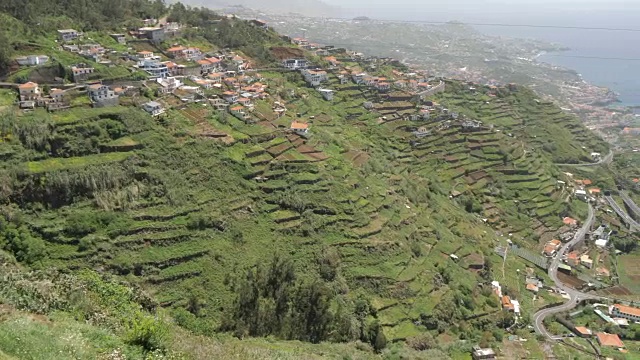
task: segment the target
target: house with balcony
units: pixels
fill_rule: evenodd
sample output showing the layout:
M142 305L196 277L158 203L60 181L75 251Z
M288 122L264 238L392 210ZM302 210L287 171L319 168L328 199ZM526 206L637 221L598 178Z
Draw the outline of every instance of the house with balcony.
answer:
M159 93L162 94L169 94L174 92L184 84L178 79L174 77L165 77L163 78L157 78L156 81L160 86Z
M165 111L164 107L159 103L155 101L151 101L142 105L142 109L147 112L151 115L154 116L158 116L164 113Z
M322 71L312 70L303 69L301 72L305 80L310 86L315 87L319 86L322 82L324 82L328 81L328 76L326 71Z
M100 107L115 106L119 104L119 96L107 86L102 84L94 84L87 87L88 94L94 107Z
M163 63L157 60L146 60L141 62L138 66L140 69L145 71L153 77L158 78L163 78L169 76L169 69L166 63Z
M238 97L237 93L229 91L227 91L223 93L223 99L226 101L230 104L237 102L238 98Z
M18 86L20 101L32 101L36 100L41 97L42 93L37 83L31 82L27 82Z
M294 70L303 69L307 67L307 60L302 58L303 59L289 59L283 60L282 66L287 69Z
M334 96L334 90L326 89L318 89L318 90L322 96L326 101L332 101Z
M629 320L640 324L640 308L633 307L620 304L615 304L609 308L609 312L612 317L617 318L621 318Z

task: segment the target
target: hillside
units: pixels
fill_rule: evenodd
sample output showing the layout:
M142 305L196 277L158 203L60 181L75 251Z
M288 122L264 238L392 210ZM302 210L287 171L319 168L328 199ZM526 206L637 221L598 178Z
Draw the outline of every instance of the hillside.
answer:
M5 79L12 83L40 82L51 100L57 86L63 89L63 98L25 111L15 89L0 89L0 168L0 241L16 279L7 279L0 300L7 305L0 328L0 351L19 358L29 348L63 349L65 345L55 337L45 344L30 334L19 343L7 329L19 327L24 334L79 331L78 358L95 358L120 349L131 359L152 351L169 358L253 357L268 358L371 358L382 357L439 358L466 356L475 343L500 348L504 356L528 353L541 357L543 349L526 327L536 309L562 301L559 295L543 292L538 297L522 289L525 269L548 282L546 272L517 256L501 257L495 249L510 242L537 256L545 242L566 231L564 217L586 218L587 204L573 199L573 188L557 185L568 177L558 164L591 163L591 152L608 153L608 146L574 118L520 85L497 87L431 78L389 59L353 58L343 49L323 49L328 53L290 44L273 31L236 19L222 19L209 11L175 7L163 11L182 25L165 41L145 41L135 30L123 35L126 45L112 39L108 21L96 29L76 17L73 24L84 24L85 38L68 42L80 46L93 41L108 49L96 63L55 44L53 32L14 35L14 57L41 53L51 58L45 65L14 68ZM523 305L516 327L513 314L503 311L490 282L502 282L503 292ZM304 72L284 69L281 60L302 55L326 72ZM153 52L156 63L181 72L156 80L142 58ZM94 71L83 81L73 81L72 65L86 61ZM116 105L90 96L96 86L118 94ZM510 327L510 333L533 340L518 347L502 338ZM594 180L594 185L611 189L614 180L606 174ZM334 98L305 83L315 76ZM198 60L183 58L196 50L202 53ZM61 290L67 288L82 289L82 296ZM163 113L149 114L154 101ZM53 291L42 290L43 282L52 284Z
M241 6L247 8L273 13L285 14L294 13L301 14L307 16L336 16L339 10L335 7L329 5L319 0L294 0L290 1L274 0L267 1L253 0L190 0L182 2L191 6L202 6L215 9L236 6ZM167 3L178 2L176 1L170 1Z

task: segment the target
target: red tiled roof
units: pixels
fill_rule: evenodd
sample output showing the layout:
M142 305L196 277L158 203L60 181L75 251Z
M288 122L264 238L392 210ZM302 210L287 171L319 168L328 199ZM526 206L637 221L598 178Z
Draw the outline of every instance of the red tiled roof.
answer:
M600 332L602 333L596 333L596 336L598 341L602 346L623 347L624 347L624 345L617 334L612 334L604 333Z
M38 84L33 82L29 82L19 85L19 89L29 89L34 88L38 86Z
M309 125L310 124L298 122L297 121L293 121L291 125L291 129L297 130L301 130L308 129Z
M621 313L637 316L640 316L640 309L633 307L623 305L619 304L615 304L614 307Z
M579 333L583 335L591 335L591 330L588 329L588 328L580 326L576 327L575 326L575 330Z

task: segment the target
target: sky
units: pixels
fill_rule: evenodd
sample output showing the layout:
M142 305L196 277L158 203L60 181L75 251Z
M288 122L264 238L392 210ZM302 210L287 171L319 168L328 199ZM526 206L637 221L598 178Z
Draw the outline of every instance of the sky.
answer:
M595 20L600 13L607 13L602 23L616 23L616 16L623 16L626 23L640 23L640 0L448 0L444 1L414 0L322 0L328 4L337 6L348 11L348 16L354 16L358 14L379 18L390 19L419 20L432 20L437 19L485 22L502 22L537 23L570 22L575 25L582 19L590 22Z

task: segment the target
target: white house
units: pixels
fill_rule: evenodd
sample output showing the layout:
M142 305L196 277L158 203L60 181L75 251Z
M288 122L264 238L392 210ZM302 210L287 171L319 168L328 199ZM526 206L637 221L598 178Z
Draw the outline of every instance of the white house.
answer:
M303 69L301 72L306 82L310 85L314 87L320 86L319 85L323 82L329 81L328 80L327 71L321 71L309 70Z
M318 90L325 100L330 101L332 101L334 96L334 91L329 89L318 89Z
M94 106L98 107L113 106L118 105L119 101L119 96L107 86L102 84L94 84L87 87L89 96Z
M142 105L143 110L144 110L153 116L158 116L164 113L166 111L160 103L154 101L150 101Z
M229 110L231 114L241 120L245 120L246 118L246 114L244 111L244 107L240 105L236 105L238 106L231 107Z
M172 93L183 85L181 81L178 79L174 77L167 77L165 78L158 78L157 77L156 82L161 86L160 93L165 94L167 94Z
M574 193L577 198L583 200L587 201L587 195L586 191L581 189L576 189Z
M295 70L308 67L307 66L307 60L305 59L287 59L282 62L284 68Z
M294 120L291 125L290 128L291 130L299 135L303 136L308 134L309 126L309 124L305 123L298 122Z
M166 63L163 63L157 60L145 60L138 64L138 66L140 69L145 71L151 75L151 76L156 77L163 78L169 76L169 69Z
M28 82L18 86L20 98L21 101L36 100L41 96L41 91L37 83L32 82Z

